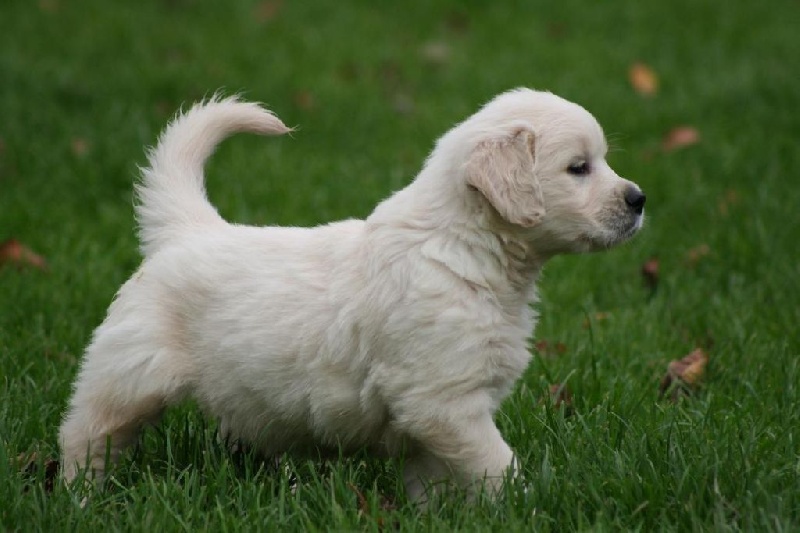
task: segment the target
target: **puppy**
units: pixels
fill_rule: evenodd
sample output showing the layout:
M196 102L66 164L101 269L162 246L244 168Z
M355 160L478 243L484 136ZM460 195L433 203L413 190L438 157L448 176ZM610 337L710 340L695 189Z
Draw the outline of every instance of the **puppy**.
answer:
M219 421L222 434L246 442L268 456L287 451L368 449L383 456L405 455L404 481L410 498L424 502L430 484L443 481L473 492L482 486L496 493L515 459L492 417L530 361L528 342L534 327L535 282L545 262L556 254L604 250L629 238L643 225L645 196L635 184L618 176L605 162L607 147L601 127L585 109L549 93L518 89L500 95L440 138L415 181L380 204L366 220L347 220L315 228L251 227L224 222L204 193L203 164L219 142L238 131L280 136L290 130L268 110L233 98L210 100L177 117L162 135L141 175L136 206L144 263L121 288L86 351L60 435L64 478L72 481L84 467L101 480L108 456L112 462L135 440L143 424L156 421L166 407L190 396Z

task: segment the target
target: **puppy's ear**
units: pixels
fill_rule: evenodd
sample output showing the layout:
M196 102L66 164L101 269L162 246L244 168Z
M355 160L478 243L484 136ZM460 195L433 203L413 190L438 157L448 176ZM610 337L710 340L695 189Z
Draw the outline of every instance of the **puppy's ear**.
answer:
M529 128L523 127L506 137L484 141L477 145L467 162L465 169L467 183L480 191L505 220L512 223L525 227L532 227L539 223L545 214L544 200L539 182L534 173L534 153L535 135Z

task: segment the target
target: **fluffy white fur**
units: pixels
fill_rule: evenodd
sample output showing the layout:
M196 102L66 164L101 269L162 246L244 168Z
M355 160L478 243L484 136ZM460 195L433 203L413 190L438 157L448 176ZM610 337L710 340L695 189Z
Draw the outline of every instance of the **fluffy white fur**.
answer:
M120 290L87 349L60 434L64 477L71 481L84 466L102 478L107 448L112 462L133 441L144 423L156 421L164 408L190 395L210 414L219 418L223 434L249 443L266 454L324 448L346 451L366 447L381 455L406 454L405 484L410 497L423 501L429 483L447 480L471 491L480 479L496 491L513 461L513 453L494 424L493 415L529 362L528 343L535 321L529 305L535 298L534 283L545 261L556 254L604 249L631 236L642 226L644 196L634 184L617 176L604 160L607 147L600 126L586 110L549 93L520 89L502 94L442 137L414 182L380 204L366 220L348 220L314 228L250 227L226 223L205 197L202 164L222 139L239 130L275 136L290 131L273 114L254 104L227 98L198 105L172 121L151 153L140 185L137 212L145 262Z

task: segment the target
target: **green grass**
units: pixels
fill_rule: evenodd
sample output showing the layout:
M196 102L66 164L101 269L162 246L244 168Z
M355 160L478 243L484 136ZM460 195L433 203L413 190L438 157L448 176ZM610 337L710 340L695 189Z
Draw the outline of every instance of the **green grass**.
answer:
M0 7L0 241L14 237L48 259L49 272L0 266L0 530L374 530L392 528L432 530L800 530L800 255L798 251L800 140L800 11L796 2L697 1L651 2L498 2L338 3L177 0L131 3L6 0ZM46 491L42 463L57 456L56 433L81 353L117 288L138 265L130 186L144 152L176 108L223 88L268 103L288 124L300 126L293 139L236 138L223 146L208 167L210 197L228 219L255 224L310 225L369 213L375 203L411 180L437 137L496 93L520 85L549 89L584 105L598 117L617 148L609 159L619 173L638 182L648 194L648 226L634 242L607 254L558 258L549 265L541 285L541 320L535 337L566 345L563 355L537 358L497 418L502 430L523 461L522 476L499 501L466 506L458 497L422 513L405 502L395 465L362 457L324 463L293 458L278 471L252 457L234 457L215 441L214 428L191 404L171 411L117 469L109 490L79 508L80 497L60 487ZM658 384L668 362L699 346L707 347L711 359L702 393L676 405L658 399ZM643 98L629 87L626 69L637 60L652 66L661 80L657 95ZM699 129L700 144L666 154L660 141L672 127L685 124ZM550 384L566 382L574 394L574 416L540 402ZM642 262L655 255L660 261L660 284L652 295L639 278ZM26 472L17 459L35 452L41 467ZM686 255L703 244L710 252L693 264ZM447 52L430 59L431 42ZM352 485L369 501L364 507Z

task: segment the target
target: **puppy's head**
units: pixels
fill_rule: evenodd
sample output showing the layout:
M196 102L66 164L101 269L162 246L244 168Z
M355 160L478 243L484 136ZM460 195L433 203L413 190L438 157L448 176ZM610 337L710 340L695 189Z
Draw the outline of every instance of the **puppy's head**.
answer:
M602 129L592 115L581 107L549 93L520 89L500 95L453 131L469 152L464 154L463 179L473 193L481 197L479 201L488 203L500 222L518 229L538 253L550 255L560 253L593 251L608 248L631 237L643 225L645 196L637 185L617 175L605 161L607 146Z

